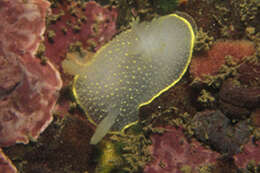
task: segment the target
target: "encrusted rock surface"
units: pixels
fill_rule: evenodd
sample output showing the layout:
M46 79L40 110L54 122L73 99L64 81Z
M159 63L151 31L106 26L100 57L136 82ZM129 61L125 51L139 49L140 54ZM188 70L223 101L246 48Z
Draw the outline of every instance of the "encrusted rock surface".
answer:
M58 96L58 92L62 86L62 82L59 73L51 63L48 60L45 65L42 65L40 60L34 56L39 45L42 40L42 35L45 30L45 18L50 5L46 0L30 0L26 1L18 0L7 1L5 0L0 2L0 14L1 18L0 27L1 30L0 35L0 75L1 73L0 81L0 146L4 147L12 145L16 143L27 143L31 140L36 140L41 132L45 130L52 120L52 113ZM0 170L5 168L6 165L0 165ZM6 158L1 151L1 157ZM15 172L16 172L11 166L9 167ZM12 163L8 162L9 166Z
M1 72L3 75L0 85L1 90L0 111L0 146L8 146L16 143L17 142L28 143L29 138L36 140L39 135L48 125L52 119L52 112L58 95L57 91L61 88L62 82L59 73L51 63L47 61L45 66L40 64L40 60L35 58L34 55L41 39L45 28L45 18L49 5L49 3L45 1L37 1L33 0L26 2L17 0L15 1L4 1L1 3L0 16L3 16L0 26L3 30L0 35L1 39L0 44L0 61L4 64L1 68ZM12 73L5 73L10 71Z
M221 111L217 110L205 110L205 111L197 113L194 117L192 121L192 127L194 131L195 136L201 141L211 146L212 148L221 153L226 154L231 156L239 152L240 152L240 147L244 144L248 142L250 133L248 125L244 120L236 124L232 124L232 123Z
M215 43L209 51L199 56L195 57L192 58L192 61L190 67L190 72L193 78L202 79L200 80L205 80L205 76L212 76L217 75L223 65L225 65L227 56L231 56L232 60L235 62L239 62L244 58L251 55L255 52L255 48L253 43L249 41L244 40L240 40L236 41L232 40L225 41L219 40L221 41L216 41Z
M17 169L13 166L11 162L5 155L2 151L2 149L0 149L0 172L3 173L16 173L17 171Z
M156 134L152 136L152 144L150 148L152 159L151 163L146 166L144 170L145 173L176 173L188 171L196 173L197 172L204 167L206 167L216 163L216 160L219 154L204 147L197 141L195 139L187 140L181 128L177 129L172 127L167 127L165 133L161 135Z
M260 105L260 87L246 87L238 83L236 80L229 79L225 81L224 81L221 87L219 95L220 101L220 108L223 112L227 116L231 119L246 119L250 114L252 109L253 109Z

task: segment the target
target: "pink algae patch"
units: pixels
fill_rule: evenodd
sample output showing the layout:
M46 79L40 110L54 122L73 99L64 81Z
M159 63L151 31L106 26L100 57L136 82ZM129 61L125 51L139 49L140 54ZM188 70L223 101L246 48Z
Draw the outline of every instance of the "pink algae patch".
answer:
M254 161L256 164L260 164L260 141L253 143L251 139L250 142L249 142L243 146L243 148L242 152L234 156L235 164L240 168L246 168L250 161Z
M28 143L30 139L36 140L39 135L49 124L52 120L52 111L58 97L58 92L62 86L62 82L59 73L52 64L48 60L44 66L40 62L34 55L42 39L42 35L45 30L45 18L50 5L49 2L42 0L30 0L26 1L18 0L7 1L5 0L0 2L0 13L1 19L0 26L1 30L0 35L0 75L1 73L0 82L0 146L9 146L18 142L21 143Z
M16 173L17 171L17 169L13 166L11 162L5 155L2 151L0 147L0 172L3 173Z
M220 69L223 64L224 66L225 62L225 57L228 56L232 56L232 57L235 62L239 62L244 58L251 55L255 52L255 48L252 42L243 40L241 41L217 41L207 53L206 55L202 55L197 57L193 57L192 60L190 67L190 72L194 79L195 78L197 77L202 79L204 75L216 75Z
M151 154L153 159L152 162L147 165L144 170L145 173L179 173L183 169L188 167L194 172L199 172L198 169L203 166L213 164L216 162L217 157L219 157L219 154L203 147L199 142L193 139L188 142L185 136L181 129L175 129L177 128L168 127L166 132L162 135L156 135L158 134L152 136L152 140L153 144L150 148Z
M71 44L78 42L82 43L83 48L87 48L91 49L95 51L99 49L102 45L110 40L116 34L116 30L117 10L113 7L104 7L100 5L94 1L90 1L83 5L77 6L71 2L71 4L67 2L61 3L62 4L57 3L57 7L52 9L53 15L60 15L59 19L54 22L50 23L47 27L47 31L45 35L45 40L44 44L46 48L45 55L54 63L58 66L60 66L61 62L66 58L66 54L68 51ZM51 32L55 35L50 39L47 37L49 32ZM73 14L70 13L71 9L73 10Z

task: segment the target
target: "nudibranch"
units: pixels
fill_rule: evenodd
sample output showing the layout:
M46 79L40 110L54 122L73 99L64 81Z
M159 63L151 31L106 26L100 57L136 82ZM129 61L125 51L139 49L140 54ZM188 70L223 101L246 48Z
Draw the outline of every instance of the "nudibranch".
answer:
M176 14L171 14L166 16L160 17L149 22L136 23L132 25L131 29L125 31L121 33L100 49L94 56L93 60L83 67L85 68L79 68L74 65L69 65L69 60L64 61L65 66L70 67L69 71L75 74L73 89L73 93L77 102L83 109L86 113L90 121L97 126L96 130L90 141L91 144L97 144L109 131L116 132L121 132L128 127L138 121L138 111L140 106L148 104L162 93L176 84L184 74L187 69L190 62L195 38L193 29L189 21L183 17Z

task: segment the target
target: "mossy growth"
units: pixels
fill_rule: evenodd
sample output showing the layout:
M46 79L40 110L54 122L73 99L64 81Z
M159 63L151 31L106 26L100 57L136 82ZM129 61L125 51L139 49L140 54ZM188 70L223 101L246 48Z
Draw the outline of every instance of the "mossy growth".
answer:
M134 16L132 9L133 9L135 5L137 7L134 2L134 0L110 0L110 6L115 6L118 10L118 14L120 14L117 19L117 27L121 29L121 30L125 30L126 29L125 27L129 25L129 24L132 20Z
M130 127L125 133L117 134L112 135L109 139L103 141L98 145L99 155L97 158L97 163L96 173L131 173L140 172L143 168L151 159L150 152L149 154L148 146L151 145L151 140L148 138L144 128L139 123Z
M152 160L152 157L149 148L152 143L150 136L153 134L161 134L167 131L166 126L181 127L185 129L185 134L188 137L193 135L193 133L190 129L190 122L189 118L191 117L187 112L181 112L177 107L171 107L163 111L155 113L148 117L144 120L130 127L123 133L111 135L110 137L102 141L98 146L100 153L97 163L97 168L96 172L107 173L135 173L142 172L143 168ZM187 171L188 169L186 166L182 171ZM103 160L109 160L112 162L105 161ZM161 164L163 167L163 161Z
M207 165L202 165L204 166L200 167L198 171L200 172L198 173L212 173L213 171L213 165L209 164L205 164Z
M65 15L64 11L63 10L59 10L61 11L57 14L51 14L47 16L47 18L46 22L47 26L51 24L55 24L57 21L61 19L61 17Z
M168 130L159 124L167 124L170 126L174 126L176 127L181 126L186 129L188 134L188 123L189 125L188 117L191 117L186 113L181 113L176 107L171 107L165 111L158 113L152 114L149 118L134 125L128 128L124 133L111 135L109 139L103 140L99 146L100 151L105 155L110 155L106 157L103 156L99 157L98 165L97 171L104 173L137 173L142 171L145 165L146 165L152 160L152 156L150 154L149 147L152 143L151 139L149 138L151 134L161 134ZM110 158L106 160L113 160L110 162L101 161L105 158ZM106 147L106 145L112 145L109 149L113 148L113 152ZM190 136L189 134L186 135Z
M202 89L199 96L197 100L198 100L198 101L202 106L206 108L210 108L213 107L214 104L216 100L215 99L210 92L204 89Z
M239 14L240 18L240 21L245 24L243 25L248 25L250 23L254 20L255 20L257 15L259 11L260 2L256 0L234 0L230 2L232 3L231 4L235 10L234 12Z
M202 52L206 51L205 52L209 50L210 49L214 42L214 37L207 35L209 34L205 32L204 33L203 28L199 28L198 32L196 34L196 40L194 48L194 51L198 52Z
M39 46L35 55L37 55L35 56L41 60L40 64L41 63L42 65L46 65L47 61L48 60L46 56L44 56L45 52L45 46L43 42L41 42Z
M96 159L98 163L95 172L98 173L106 173L117 172L114 170L118 170L119 167L121 167L123 161L122 160L119 153L121 152L121 145L120 147L118 143L113 143L112 141L106 140L104 140L98 145L97 150Z
M155 8L156 7L159 14L167 14L173 12L177 7L179 3L178 0L163 0L157 1L153 0L153 4L155 4Z
M56 35L55 31L53 30L48 30L46 34L47 34L48 41L51 43L54 43L54 38Z
M253 131L253 140L256 141L260 140L260 128L254 128Z
M246 170L250 173L259 173L260 171L260 164L257 164L255 160L251 160L248 164L246 169L248 169Z
M192 169L189 165L185 165L181 167L180 170L182 173L192 173Z
M142 124L137 124L128 129L126 133L123 135L114 135L110 138L117 146L117 150L120 154L123 160L123 163L121 167L121 170L125 172L137 172L142 170L142 169L151 159L150 153L148 149L149 145L151 145L151 140L147 137L146 133L141 125Z
M230 77L235 76L237 75L238 71L237 71L241 64L247 60L248 59L245 59L241 62L235 62L232 56L226 56L225 59L225 64L222 65L216 75L205 75L204 74L203 79L199 78L195 78L192 82L191 84L193 87L197 87L202 85L200 84L204 84L210 87L215 89L219 89L220 88L223 81Z
M43 42L42 41L39 45L39 46L36 53L36 57L40 58L44 56L45 50L45 46Z
M76 42L70 44L68 50L70 52L75 52L76 51L81 52L81 51L83 47L82 43L80 41L76 41Z
M78 41L75 42L70 44L68 48L68 52L66 56L66 58L71 59L75 59L79 61L80 61L80 64L81 62L83 66L85 62L86 64L87 59L89 58L90 54L83 46L82 42Z

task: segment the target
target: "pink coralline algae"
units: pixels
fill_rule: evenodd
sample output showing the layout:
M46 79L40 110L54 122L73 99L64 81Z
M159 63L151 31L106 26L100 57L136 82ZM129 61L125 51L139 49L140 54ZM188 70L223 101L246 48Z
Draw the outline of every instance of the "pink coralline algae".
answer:
M255 162L256 165L260 164L260 141L257 141L253 143L253 140L249 140L251 141L244 145L242 152L234 156L235 164L240 168L246 168L247 166L250 162L251 161Z
M13 166L11 162L4 154L0 148L0 172L3 173L16 173L17 171L17 169Z
M47 27L47 31L45 35L46 38L44 44L46 48L45 55L53 62L59 66L65 58L67 52L71 44L78 42L82 44L83 48L88 48L95 51L112 38L116 32L116 28L117 12L115 8L103 7L97 3L93 1L81 4L69 2L56 3L56 7L52 9L53 15L49 16L49 24Z
M59 73L51 63L48 60L45 65L41 64L39 59L34 56L42 38L42 35L45 30L45 17L50 5L46 0L30 0L26 1L20 0L4 0L0 2L0 13L1 19L0 26L1 30L0 35L0 75L1 73L0 82L0 147L9 146L18 143L28 143L29 139L36 140L39 135L49 124L52 120L52 112L58 96L58 92L62 86L62 82Z
M222 65L224 65L226 56L232 56L232 58L235 62L239 62L244 58L251 55L255 52L255 48L253 43L249 41L241 40L243 41L233 41L229 40L231 41L217 41L208 52L204 55L199 56L193 58L190 67L190 72L193 78L205 79L204 78L205 75L216 75L219 71Z
M26 1L20 0L4 0L0 2L0 14L1 18L0 27L0 75L0 146L4 147L12 145L16 143L28 143L30 139L36 140L39 135L49 124L52 120L52 111L56 102L58 95L57 91L61 88L62 82L58 72L51 63L47 61L46 65L41 65L39 60L34 55L42 39L42 35L45 29L45 17L50 4L44 0L30 0ZM11 173L17 172L5 155L0 151L0 172Z
M181 129L177 129L172 127L168 127L166 132L162 135L156 135L158 134L152 136L152 141L153 143L150 149L152 157L152 162L147 165L144 170L145 173L178 173L182 172L189 170L194 173L199 172L199 169L205 166L209 166L215 164L217 159L220 155L217 153L203 147L197 140L191 139L191 141L187 141Z

